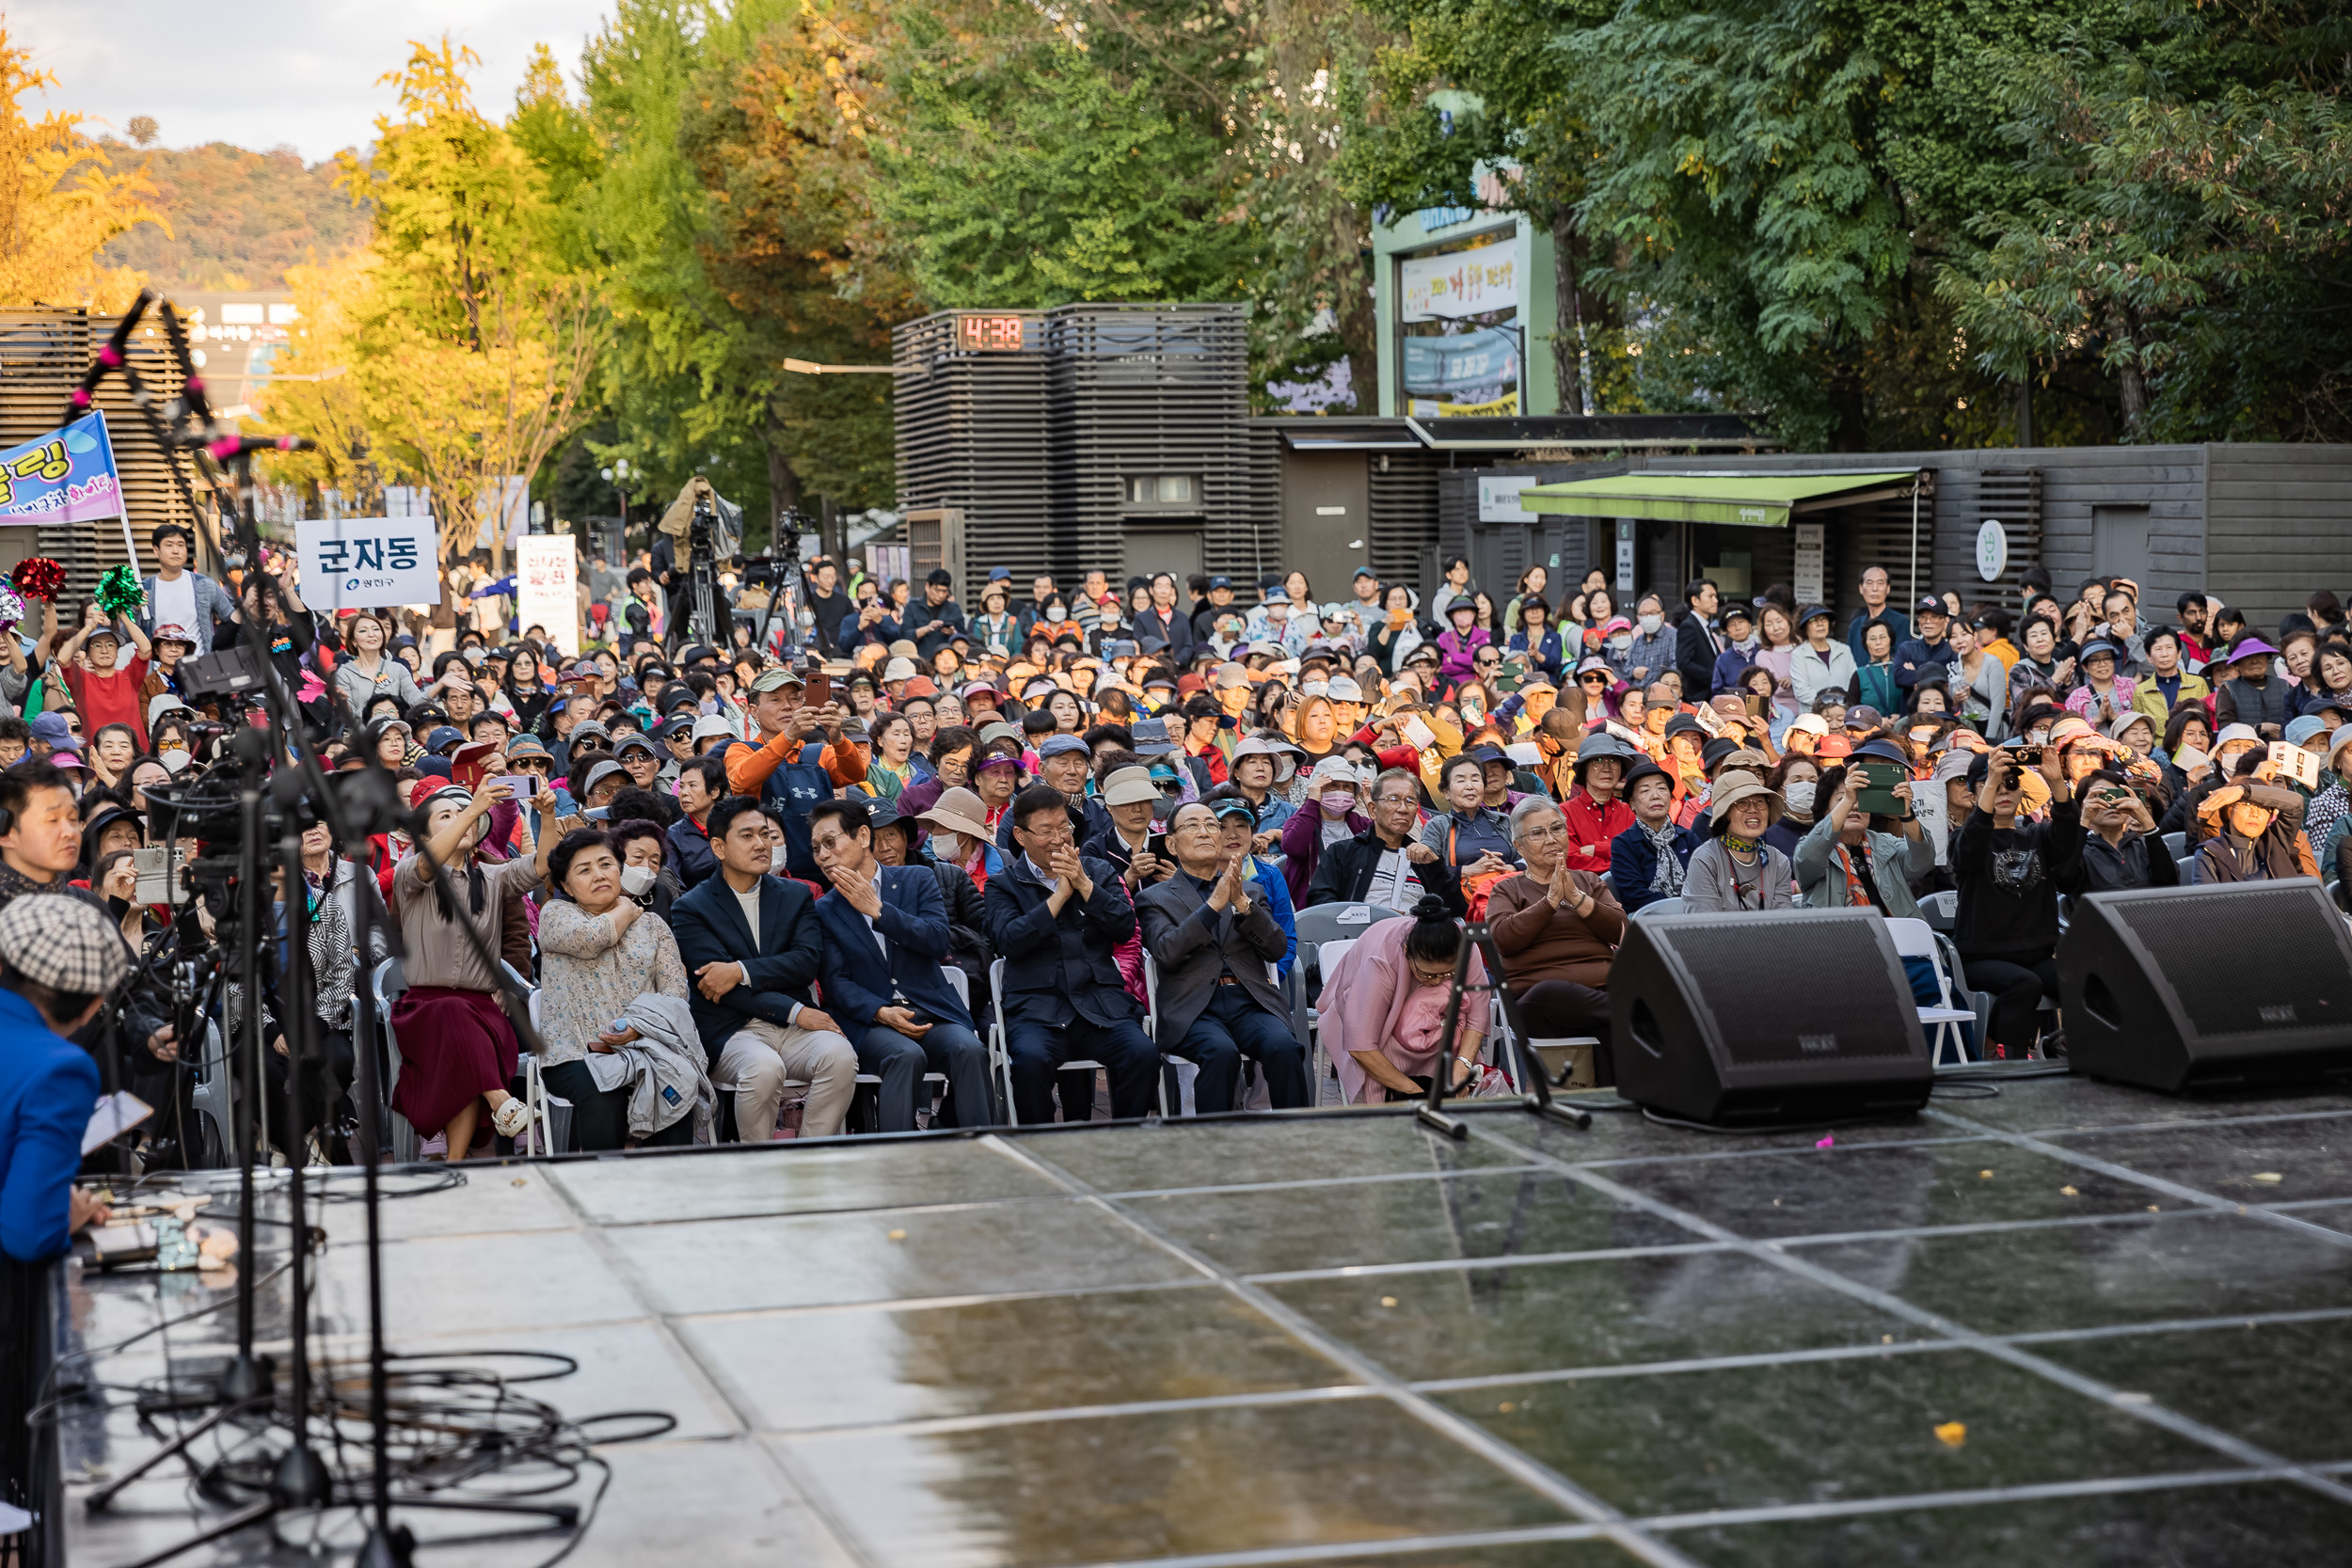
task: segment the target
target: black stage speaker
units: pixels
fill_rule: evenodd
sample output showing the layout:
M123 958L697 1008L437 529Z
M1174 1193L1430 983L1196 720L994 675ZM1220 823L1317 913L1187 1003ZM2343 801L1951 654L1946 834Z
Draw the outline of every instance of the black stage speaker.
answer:
M2352 936L2318 879L2299 879L2241 884L2107 892L2077 899L2057 955L2069 1059L2076 1071L2169 1092L2352 1078Z
M1908 975L1882 918L1868 910L1665 916L1632 920L1612 968L1609 989L1619 1094L1660 1112L1692 1120L1731 1125L1822 1121L1915 1110L1927 1101L1933 1074Z

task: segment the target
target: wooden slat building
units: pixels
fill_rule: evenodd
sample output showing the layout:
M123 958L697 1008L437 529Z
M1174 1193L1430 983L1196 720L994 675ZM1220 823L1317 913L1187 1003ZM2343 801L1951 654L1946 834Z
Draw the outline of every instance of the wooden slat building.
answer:
M75 309L0 309L0 447L18 445L57 428L64 420L71 394L114 330L116 319ZM153 570L149 535L162 522L181 522L206 538L171 475L170 464L179 463L199 499L206 494L185 457L168 453L159 445L122 377L115 374L101 386L96 404L105 413L142 574ZM89 596L101 573L126 559L121 523L106 519L49 527L0 526L0 577L27 556L43 555L63 562L69 572L59 603L70 606ZM130 358L158 407L177 395L183 382L159 327L142 326L131 341ZM199 558L215 557L209 547L200 547Z

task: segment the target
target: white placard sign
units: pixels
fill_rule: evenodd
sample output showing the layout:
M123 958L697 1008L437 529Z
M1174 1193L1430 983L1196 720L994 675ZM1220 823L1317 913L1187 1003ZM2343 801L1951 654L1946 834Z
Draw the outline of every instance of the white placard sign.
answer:
M1792 572L1794 596L1801 606L1823 603L1826 597L1824 589L1825 525L1818 523L1799 523L1792 526L1794 555Z
M1406 259L1399 263L1400 318L1406 323L1465 318L1516 309L1519 304L1519 244L1516 237L1476 248Z
M436 563L437 528L430 515L301 520L296 525L303 598L310 609L322 612L438 602L441 591Z
M580 611L577 595L577 545L572 535L525 535L515 542L516 621L523 629L540 624L565 657L577 656L580 650Z
M1478 480L1478 515L1481 522L1533 522L1541 520L1539 515L1524 507L1520 499L1522 488L1540 483L1534 476L1481 476Z
M1982 521L1977 542L1976 555L1978 570L1983 581L1997 582L2004 574L2008 563L2009 546L2005 529L1998 519L1987 518Z

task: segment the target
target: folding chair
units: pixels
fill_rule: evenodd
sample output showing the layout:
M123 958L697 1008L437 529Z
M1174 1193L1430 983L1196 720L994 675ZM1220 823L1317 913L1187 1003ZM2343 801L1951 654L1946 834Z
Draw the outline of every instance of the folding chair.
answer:
M417 1160L420 1141L412 1125L390 1105L403 1061L389 1016L393 1003L405 990L405 971L399 958L388 958L378 964L372 978L376 1018L383 1032L383 1048L386 1064L383 1079L389 1158L396 1163L409 1163Z
M1686 912L1687 907L1686 901L1680 895L1660 899L1645 905L1634 911L1632 918L1638 920L1661 916L1675 915Z
M1957 892L1948 890L1929 895L1917 900L1922 919L1936 932L1948 935L1955 929L1957 911Z
M2167 853L2177 862L2188 856L2187 836L2185 831L2166 832L2161 835Z
M230 1070L225 1045L216 1023L207 1020L199 1074L193 1084L190 1098L192 1107L201 1119L199 1137L205 1139L202 1150L203 1164L215 1168L235 1164L236 1149L232 1132L235 1083ZM209 1124L209 1137L203 1131Z
M1168 1088L1173 1065L1190 1067L1198 1074L1198 1063L1171 1048L1162 1047L1158 1050L1163 1064L1156 1080L1161 1117L1172 1118L1181 1113L1182 1081L1178 1082L1178 1103L1172 1110ZM1148 949L1142 953L1147 993L1145 1028L1147 1037L1158 1044L1157 1019L1158 969L1155 960ZM1268 979L1279 993L1287 987L1278 962L1267 962ZM1244 1085L1255 1083L1256 1063L1245 1056L1242 1066Z
M1921 919L1889 917L1885 923L1899 957L1926 958L1933 968L1938 987L1939 1004L1933 1006L1920 1006L1917 1010L1922 1026L1933 1028L1934 1043L1931 1052L1931 1067L1945 1066L1943 1052L1947 1038L1954 1047L1956 1066L1969 1060L1966 1046L1955 1028L1959 1023L1975 1022L1979 1016L1974 1008L1954 1006L1951 981L1943 963L1936 933Z
M999 958L992 961L990 969L990 988L992 995L989 1045L993 1064L997 1069L1004 1092L1008 1125L1020 1125L1010 1065L1008 1030L1004 1011L1004 959ZM1104 1064L1092 1059L1080 1058L1065 1061L1057 1071L1086 1070L1091 1072L1104 1070ZM1150 1021L1147 1014L1145 1032L1150 1033Z

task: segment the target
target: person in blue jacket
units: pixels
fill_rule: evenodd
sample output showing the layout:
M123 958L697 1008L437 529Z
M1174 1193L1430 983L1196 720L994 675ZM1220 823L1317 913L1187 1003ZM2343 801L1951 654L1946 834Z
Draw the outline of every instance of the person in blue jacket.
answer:
M1617 835L1611 845L1610 878L1621 906L1629 913L1656 901L1681 895L1684 871L1692 854L1706 839L1692 829L1677 827L1672 819L1675 802L1671 777L1655 763L1645 760L1634 765L1622 784L1622 794L1635 813L1635 825Z
M18 1263L36 1263L63 1254L76 1230L107 1218L105 1207L72 1184L81 1159L81 1142L101 1093L100 1072L90 1054L63 1037L86 1025L130 972L130 955L118 929L93 906L75 896L32 895L17 897L0 911L0 1253Z
M1530 666L1540 669L1555 682L1563 675L1563 645L1560 633L1549 624L1549 605L1540 597L1529 595L1519 605L1520 626L1510 638L1506 653L1527 654Z

